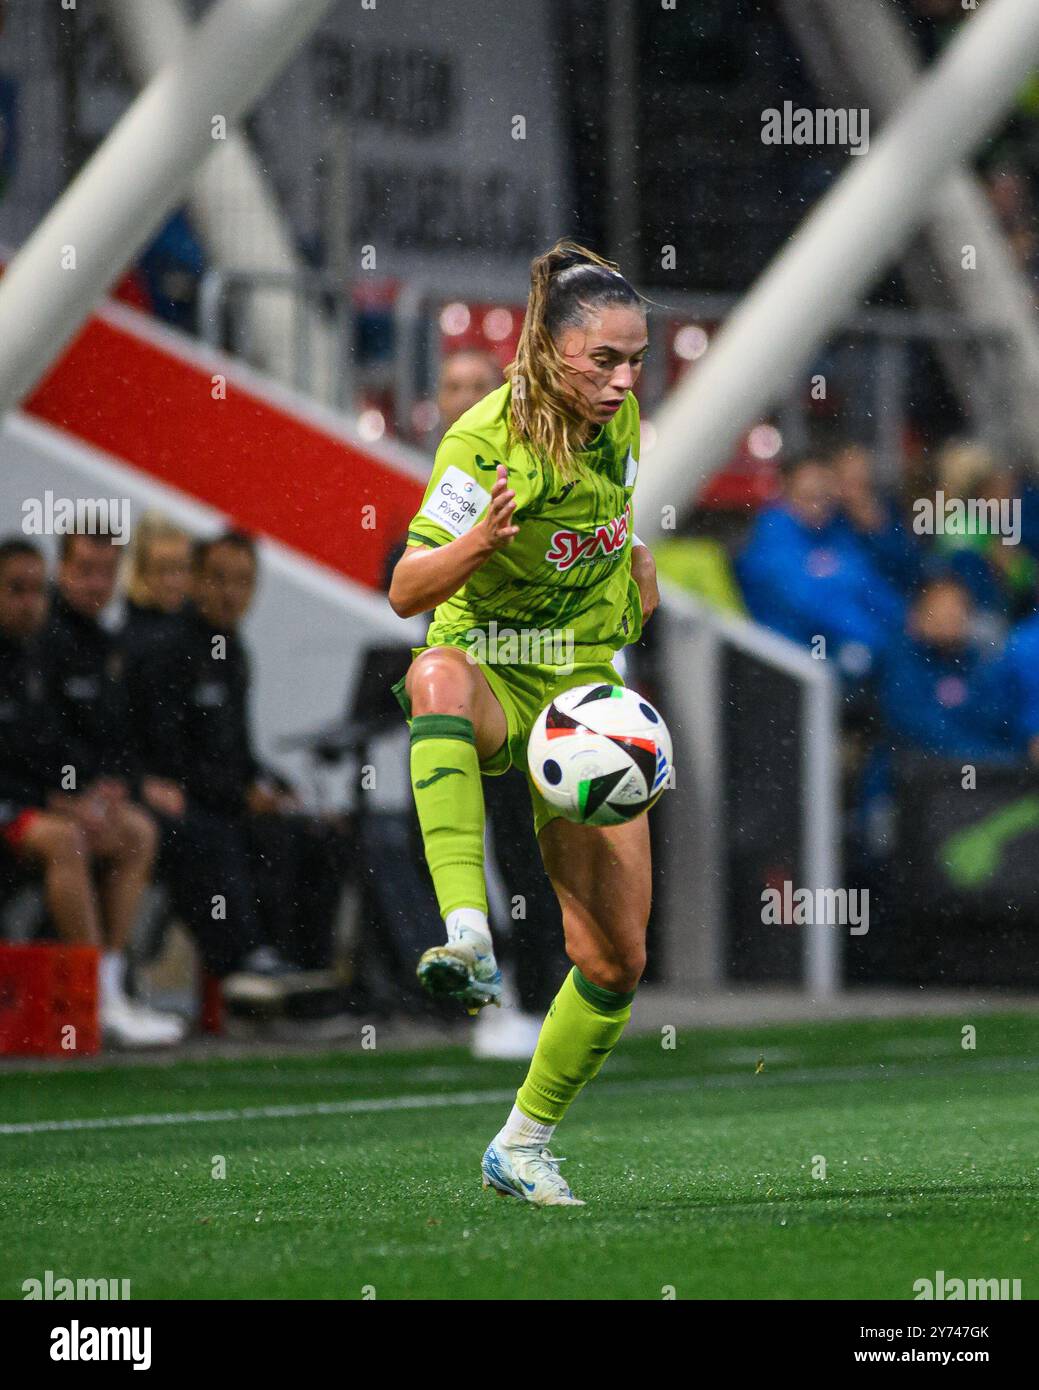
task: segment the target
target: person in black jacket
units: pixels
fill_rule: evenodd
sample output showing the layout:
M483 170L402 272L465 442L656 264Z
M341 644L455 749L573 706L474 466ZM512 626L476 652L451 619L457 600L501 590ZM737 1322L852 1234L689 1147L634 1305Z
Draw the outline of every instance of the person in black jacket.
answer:
M87 736L101 727L101 715L72 728L59 710L55 692L65 689L69 700L86 699L92 678L100 687L110 653L104 643L88 644L88 651L104 652L95 668L67 647L72 627L48 627L45 564L37 549L22 540L0 544L0 802L0 833L9 853L43 872L46 902L57 933L66 943L96 946L102 953L99 975L99 1016L106 1039L122 1045L168 1045L181 1039L181 1021L128 1000L123 987L124 955L155 854L156 834L153 820L127 799L125 785L116 777L106 784L106 773L118 768Z
M130 801L135 787L135 772L127 725L123 651L120 639L99 620L115 594L119 554L109 535L75 534L63 536L56 585L44 640L50 697L58 720L66 762L72 769L65 789L76 792L90 786L96 795L114 805Z
M240 834L208 809L209 797L188 799L179 758L170 763L169 748L181 748L186 766L192 767L194 730L189 727L189 704L180 683L187 670L168 676L168 650L183 651L192 569L192 537L157 513L145 513L135 530L124 571L123 623L119 633L125 660L125 694L129 755L138 772L141 799L158 822L161 834L157 876L169 893L171 905L196 940L206 972L225 979L260 940L247 848Z
M124 583L124 608L121 635L131 663L139 651L154 641L160 641L174 631L187 599L191 574L192 539L186 531L168 520L161 513L153 511L144 514L135 528L128 555Z
M204 839L218 836L221 848L219 882L206 882L206 900L216 893L224 901L238 958L214 958L214 933L199 934L202 951L217 974L281 976L288 969L324 971L331 963L333 919L339 892L341 849L335 830L303 812L289 786L263 767L253 748L249 714L251 678L249 657L238 631L256 590L257 560L253 539L235 531L195 544L192 599L175 633L154 647L142 663L141 691L134 702L148 710L149 741L142 751L151 790L179 800L179 816L188 831L202 826ZM233 994L240 980L226 982L225 991Z
M47 900L60 935L69 942L96 945L100 940L85 857L77 853L82 837L70 818L53 815L46 807L60 781L61 755L55 722L45 698L38 639L47 619L48 603L45 562L37 548L24 540L10 539L0 543L0 838L9 851L38 861L44 868Z
M147 681L151 700L149 745L139 751L150 773L197 807L212 814L239 818L255 800L258 807L263 773L252 746L248 708L251 679L249 657L237 629L252 600L256 581L256 562L251 540L234 534L196 543L192 598L178 623L147 661Z

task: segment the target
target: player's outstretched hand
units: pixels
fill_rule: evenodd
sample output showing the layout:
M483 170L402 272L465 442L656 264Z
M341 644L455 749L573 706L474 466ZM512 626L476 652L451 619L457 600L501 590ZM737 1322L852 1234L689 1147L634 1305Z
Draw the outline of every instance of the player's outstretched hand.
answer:
M509 544L518 533L519 527L511 523L516 504L516 495L508 486L508 472L505 464L498 464L497 477L492 489L490 506L485 516L479 525L484 530L485 538L492 549L497 550Z

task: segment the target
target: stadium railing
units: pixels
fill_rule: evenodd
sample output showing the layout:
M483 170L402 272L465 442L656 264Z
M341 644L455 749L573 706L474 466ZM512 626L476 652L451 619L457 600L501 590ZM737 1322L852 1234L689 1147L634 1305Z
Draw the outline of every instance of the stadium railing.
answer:
M838 688L832 669L785 639L752 622L712 610L681 590L663 584L656 639L659 699L675 743L675 783L654 813L663 819L662 916L665 979L673 987L700 991L739 982L798 983L817 996L835 993L842 985L840 928L822 924L791 928L763 924L761 893L782 870L796 887L812 890L838 888L841 883Z

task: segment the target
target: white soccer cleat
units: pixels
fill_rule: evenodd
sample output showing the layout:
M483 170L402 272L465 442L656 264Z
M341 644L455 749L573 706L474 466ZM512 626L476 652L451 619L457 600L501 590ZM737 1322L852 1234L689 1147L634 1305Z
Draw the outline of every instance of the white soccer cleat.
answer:
M543 1144L507 1145L495 1138L488 1147L481 1161L483 1188L492 1188L501 1196L511 1196L538 1205L586 1205L582 1200L575 1198L569 1186L559 1172L559 1165L564 1159L553 1156Z
M431 995L458 999L472 1015L488 1004L500 1005L503 983L492 949L487 949L485 938L469 933L468 938L427 949L420 959L416 973L421 984Z

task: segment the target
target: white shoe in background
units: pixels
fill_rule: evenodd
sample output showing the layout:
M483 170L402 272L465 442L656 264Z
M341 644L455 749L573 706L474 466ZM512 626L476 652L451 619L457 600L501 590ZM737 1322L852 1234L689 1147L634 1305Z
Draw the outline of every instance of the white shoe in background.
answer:
M486 1010L480 1016L473 1030L471 1048L474 1057L486 1059L517 1060L527 1060L533 1055L543 1021L540 1017L524 1013L513 1007L499 1010Z
M137 999L128 1000L131 1009L145 1020L155 1024L163 1025L168 1028L172 1027L177 1033L177 1041L182 1041L187 1031L186 1021L178 1014L165 1010L159 1010Z
M124 995L113 993L102 999L99 1008L99 1017L103 1039L107 1045L123 1048L172 1046L181 1041L185 1032L182 1020L137 1006Z

